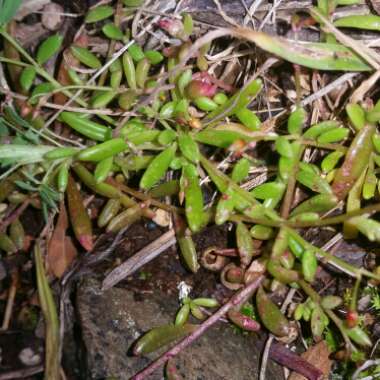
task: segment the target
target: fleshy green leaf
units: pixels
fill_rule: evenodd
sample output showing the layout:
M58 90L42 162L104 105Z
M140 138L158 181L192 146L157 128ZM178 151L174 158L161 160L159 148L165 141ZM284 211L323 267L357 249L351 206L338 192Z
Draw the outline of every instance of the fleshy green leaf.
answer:
M26 164L39 162L44 160L43 155L55 147L51 146L40 145L38 146L22 145L8 144L0 144L0 164L3 160L10 159L17 164Z
M58 35L55 35L51 36L42 42L37 51L36 59L39 64L41 65L47 62L51 57L58 52L61 46L63 39L63 37L57 34Z
M380 242L380 222L377 221L373 219L370 219L366 216L358 216L360 217L355 217L350 219L350 224L355 225L359 231L363 234L371 241L375 241Z
M269 35L265 33L246 29L238 30L238 35L257 44L261 48L266 51L276 55L288 61L296 64L314 69L325 70L350 71L369 71L372 69L363 60L349 49L340 44L315 42L297 41Z
M0 3L0 25L2 25L10 21L15 15L22 2L22 0L1 0Z

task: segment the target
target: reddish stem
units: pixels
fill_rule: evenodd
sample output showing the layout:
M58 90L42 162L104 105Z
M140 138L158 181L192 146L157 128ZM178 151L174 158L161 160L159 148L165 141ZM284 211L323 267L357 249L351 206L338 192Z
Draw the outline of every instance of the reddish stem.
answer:
M204 82L204 83L208 83L210 84L212 83L218 87L223 89L228 92L232 92L234 89L234 87L215 77L206 72L198 72L194 74L192 78L195 80L200 80Z
M0 223L0 232L4 231L7 227L9 225L18 218L19 218L24 211L28 206L30 202L30 199L28 198L23 202L19 208L18 208Z
M323 373L318 369L306 360L300 356L294 353L287 348L281 344L272 344L270 350L269 354L271 359L284 366L304 376L310 380L319 380L323 378Z
M215 249L215 250L211 252L216 255L231 257L237 257L238 255L238 250L235 248L226 248L224 249Z
M204 333L232 308L249 298L261 283L264 277L260 275L256 280L249 284L243 289L235 295L215 313L200 325L196 330L158 358L142 371L132 377L132 380L142 380L146 378L157 369L163 365L171 358L178 354Z

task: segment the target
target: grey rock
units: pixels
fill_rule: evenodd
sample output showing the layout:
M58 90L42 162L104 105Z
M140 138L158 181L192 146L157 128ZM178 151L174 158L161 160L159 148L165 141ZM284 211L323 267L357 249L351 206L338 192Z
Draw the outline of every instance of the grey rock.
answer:
M77 307L85 352L85 363L86 371L82 378L90 380L99 380L112 376L121 380L129 379L134 374L148 365L160 352L141 357L134 357L130 354L132 345L140 335L152 328L172 321L178 306L175 296L169 296L159 291L136 296L132 291L124 288L112 288L104 292L100 291L100 282L94 279L86 279L79 285L77 293ZM197 341L175 358L175 362L185 380L220 380L224 379L243 380L253 380L258 378L258 369L262 344L257 336L240 334L224 322L213 327ZM281 369L269 361L267 373L267 378L279 380L283 379ZM163 379L163 370L154 373L149 379L154 380Z

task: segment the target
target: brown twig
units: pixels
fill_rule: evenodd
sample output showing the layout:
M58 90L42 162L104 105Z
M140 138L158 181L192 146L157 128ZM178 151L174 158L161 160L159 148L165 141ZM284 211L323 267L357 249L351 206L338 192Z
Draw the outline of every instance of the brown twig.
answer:
M363 81L360 85L352 94L350 98L351 103L358 103L362 101L366 93L377 83L379 78L380 78L380 70L378 70L367 79Z
M323 375L322 371L321 371L306 360L300 356L294 353L287 348L281 344L277 343L271 345L270 352L270 358L280 364L304 376L310 380L318 380L322 379Z
M296 188L296 182L297 184L296 178L298 170L299 164L298 166L298 162L294 167L288 181L287 188L285 194L285 195L281 208L281 217L285 219L286 219L290 216L289 215L293 201L294 192ZM299 157L301 157L303 149L302 150L299 155Z
M233 18L229 17L223 9L223 8L219 0L213 0L217 8L219 13L224 20L228 23L234 26L240 27L238 26L240 26Z
M359 76L361 72L355 72L353 73L348 73L344 74L335 80L322 87L321 89L315 92L314 92L305 98L301 101L301 106L305 107L306 106L323 97L327 95L335 89L339 88L340 87L345 83Z
M11 278L11 282L10 287L8 293L8 297L6 307L4 314L1 330L7 330L9 327L10 322L15 299L18 285L19 281L19 275L17 270L12 273Z
M237 257L238 255L238 250L235 248L217 248L211 252L217 255L229 257Z
M147 194L145 194L137 190L135 190L121 183L119 183L115 180L111 178L107 180L107 182L118 188L123 192L143 201L147 201L152 205L167 211L169 212L173 212L182 214L185 212L182 208L166 204L155 199Z
M32 367L16 370L14 370L0 374L0 380L10 380L19 379L31 376L38 373L43 372L44 368L41 364L37 366Z
M7 227L9 225L18 218L19 218L24 211L28 206L30 202L30 199L28 198L23 202L19 208L18 208L0 223L0 232L3 232Z
M108 289L112 287L122 280L126 277L132 274L144 265L149 262L155 258L171 246L176 243L176 239L175 235L174 230L171 229L154 241L146 246L108 274L104 280L102 286L103 291Z
M237 293L215 313L199 326L200 327L154 361L147 367L136 375L132 377L132 380L142 380L146 378L171 358L177 355L204 333L232 308L241 303L245 299L249 298L258 287L263 280L264 276L259 276L256 280L249 284L243 289Z

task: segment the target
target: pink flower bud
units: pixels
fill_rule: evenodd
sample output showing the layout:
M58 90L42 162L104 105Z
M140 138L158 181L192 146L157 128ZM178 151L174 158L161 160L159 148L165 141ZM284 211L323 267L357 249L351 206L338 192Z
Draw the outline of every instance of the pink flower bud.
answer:
M192 80L186 88L186 94L190 97L188 98L194 99L201 96L212 97L214 96L217 90L217 86L211 83L206 82L201 80Z
M183 25L181 21L176 19L161 19L157 24L160 28L167 32L170 35L177 38L181 38L183 34L184 30L182 29L184 29Z

